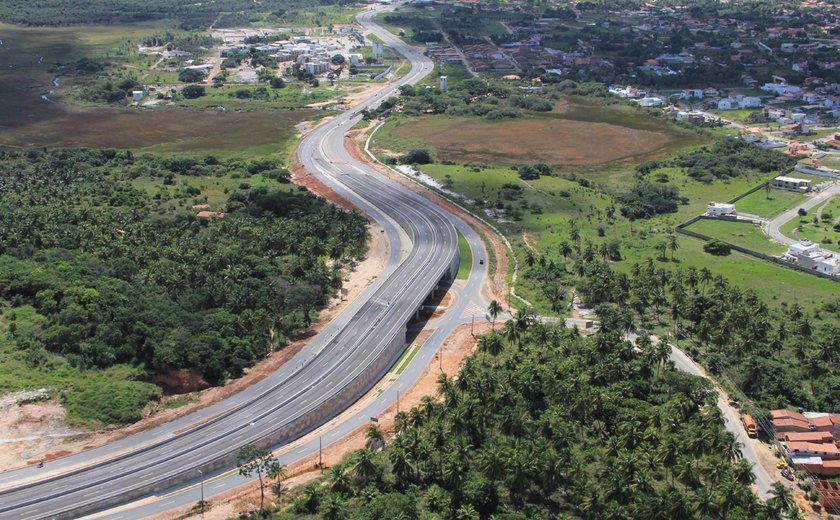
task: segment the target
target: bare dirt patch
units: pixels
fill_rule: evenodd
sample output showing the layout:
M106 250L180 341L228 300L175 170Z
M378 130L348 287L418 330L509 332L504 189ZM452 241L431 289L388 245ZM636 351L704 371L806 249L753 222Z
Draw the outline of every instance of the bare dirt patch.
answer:
M215 110L205 110L170 108L116 108L106 107L86 108L42 101L39 96L53 86L42 78L27 84L18 83L16 78L0 75L0 91L5 92L0 98L0 148L34 147L103 147L145 149L164 152L210 152L222 150L234 151L269 145L279 146L295 135L294 125L313 116L311 111L222 112Z
M442 348L443 358L434 360L427 366L420 378L405 394L400 396L400 410L407 410L420 404L422 397L429 395L437 396L437 379L442 370L450 377L455 375L466 357L474 351L477 340L470 334L470 324L459 326L448 338ZM249 483L217 497L210 501L210 509L204 513L207 520L223 520L236 516L240 511L255 510L259 504L259 484ZM327 467L337 464L350 451L363 448L365 444L364 428L360 428L340 441L325 447L323 451L323 463ZM287 487L294 487L306 484L320 477L322 472L316 467L319 455L315 454L299 461L287 468L288 477L284 483ZM396 403L378 417L378 424L386 434L386 443L394 434L394 419L397 410ZM168 520L192 518L200 515L190 513L188 506L156 517L155 520ZM390 383L391 375L387 375L364 397L357 404L363 403L384 386ZM490 328L489 323L475 324L475 336L488 332ZM333 421L337 422L349 414L355 413L356 404ZM422 336L416 339L415 343L422 341ZM317 431L309 435L319 435Z
M495 122L472 118L446 117L421 118L411 124L400 125L392 131L395 136L422 140L436 149L438 158L459 163L472 162L487 162L516 165L542 161L550 164L589 165L609 162L652 152L667 145L671 140L667 133L626 127L607 123L570 120L557 118L534 118Z

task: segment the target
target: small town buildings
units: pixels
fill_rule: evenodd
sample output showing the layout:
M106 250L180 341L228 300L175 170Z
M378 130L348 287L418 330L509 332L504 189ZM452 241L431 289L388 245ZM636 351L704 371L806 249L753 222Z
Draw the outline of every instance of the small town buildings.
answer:
M824 460L833 460L840 459L840 449L835 446L833 442L829 443L792 442L786 443L789 454L793 457L801 456L806 457L817 456Z
M770 183L771 188L780 189L805 193L811 191L812 181L808 180L783 176L779 176L771 180Z
M707 207L706 215L714 217L727 216L735 216L737 212L735 204L724 203L710 202Z

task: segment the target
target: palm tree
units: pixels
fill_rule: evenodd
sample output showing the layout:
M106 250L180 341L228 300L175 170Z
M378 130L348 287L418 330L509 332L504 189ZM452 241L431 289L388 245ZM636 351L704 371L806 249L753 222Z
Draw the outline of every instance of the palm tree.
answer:
M520 336L520 329L516 325L514 321L507 321L502 329L505 338L508 342L509 345L517 344Z
M490 303L488 307L488 311L491 317L492 321L492 329L495 330L495 321L498 316L502 311L502 307L497 300L493 299Z
M339 495L329 494L319 505L318 509L322 516L323 520L341 520L346 518L347 514L344 502Z
M480 520L480 515L471 504L463 504L457 511L455 515L456 520Z
M492 332L481 337L478 342L478 350L495 357L501 353L503 346L502 338L496 333Z
M563 257L564 261L566 260L568 256L573 252L572 248L568 242L564 240L559 245L559 252Z
M448 500L447 494L445 490L434 483L433 485L429 486L423 495L423 499L426 509L433 513L442 513L446 508Z
M381 429L377 424L370 424L367 428L365 433L366 439L366 448L374 452L384 448L385 444L383 431Z
M334 493L349 493L351 486L350 476L345 465L338 465L329 468L327 471L327 475L329 482L329 489Z
M674 261L674 255L675 251L679 249L679 243L676 234L671 233L668 237L668 246L671 252L671 260Z
M398 485L408 481L414 473L415 471L410 462L408 454L405 449L396 448L392 446L389 453L389 457L392 467L392 471L398 480Z
M364 449L356 451L356 462L353 468L354 474L365 484L377 478L379 470L374 457L374 452Z
M698 463L696 458L688 456L683 456L678 459L676 466L676 475L683 484L691 488L695 488L700 483Z
M282 490L282 480L287 477L286 466L280 463L278 460L274 459L275 460L271 460L268 466L267 476L271 479L276 479L275 491L278 495Z
M655 247L659 250L660 254L660 259L665 260L667 259L666 255L666 251L668 247L668 246L667 242L661 242Z
M774 482L770 490L770 494L771 498L767 501L783 511L789 511L794 505L793 495L790 489L781 482Z

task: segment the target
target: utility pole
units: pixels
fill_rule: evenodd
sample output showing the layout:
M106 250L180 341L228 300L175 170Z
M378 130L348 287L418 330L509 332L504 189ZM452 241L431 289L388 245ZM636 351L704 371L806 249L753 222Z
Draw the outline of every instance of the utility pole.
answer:
M322 438L323 437L319 436L319 461L318 465L321 472L323 474L322 452Z
M204 518L204 499L203 484L204 482L203 471L199 469L198 471L201 477L200 486L200 499L201 517Z
M398 389L397 391L396 412L398 415L400 412L400 393Z
M474 311L471 318L471 335L473 338L475 337L474 332Z

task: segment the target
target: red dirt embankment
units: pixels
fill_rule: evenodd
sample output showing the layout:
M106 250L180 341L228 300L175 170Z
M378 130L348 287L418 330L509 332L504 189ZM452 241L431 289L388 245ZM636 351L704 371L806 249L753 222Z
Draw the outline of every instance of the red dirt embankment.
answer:
M470 333L470 325L466 324L457 328L446 340L442 348L442 360L436 357L431 364L427 366L417 382L405 393L400 395L400 410L404 411L420 405L422 397L429 395L437 396L437 379L442 371L450 377L456 375L465 358L474 351L477 341ZM210 502L205 514L206 520L224 520L236 516L243 511L256 510L259 505L260 495L258 482L250 482L215 498ZM363 448L365 444L365 428L360 428L339 441L323 448L322 456L325 467L335 465L350 451ZM318 454L314 454L301 460L287 468L288 477L284 481L285 487L296 487L307 483L320 477L322 472L317 468ZM393 436L396 411L396 403L377 417L379 426L384 431L387 441ZM200 515L192 513L189 506L153 517L157 520L169 520L195 518ZM365 401L390 379L392 375L386 375L368 394L360 399L360 403ZM487 323L475 323L475 337L487 332L492 326ZM351 414L357 413L356 408L352 407L332 422L340 421ZM318 429L304 438L315 438L322 432ZM423 342L419 337L416 342Z

